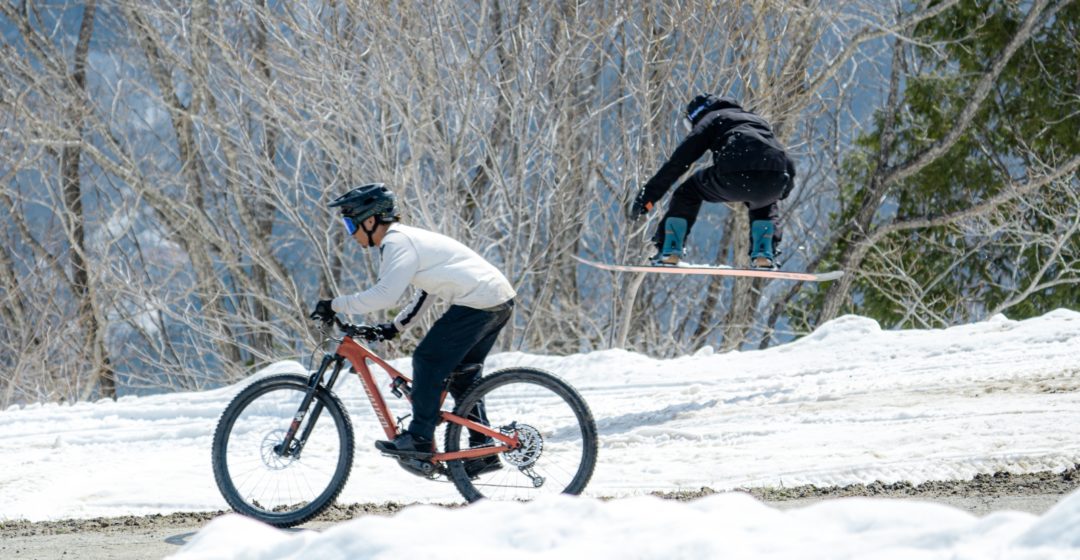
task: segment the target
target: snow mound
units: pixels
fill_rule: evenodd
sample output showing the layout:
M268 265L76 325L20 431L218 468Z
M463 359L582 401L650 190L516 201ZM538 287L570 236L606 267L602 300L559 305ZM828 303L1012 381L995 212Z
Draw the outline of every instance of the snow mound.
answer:
M1018 512L1000 512L981 518L947 506L932 503L860 498L840 499L788 511L773 509L742 493L712 495L693 502L677 502L649 496L608 501L559 495L527 503L481 502L458 510L416 505L392 517L365 516L317 533L312 531L286 532L234 515L222 516L205 527L172 559L211 559L364 558L368 559L515 558L589 558L682 559L719 558L787 559L886 558L996 558L1003 557L1074 558L1080 537L1075 528L1080 521L1080 495L1074 493L1042 517Z
M847 341L858 342L867 336L874 335L881 332L881 328L878 322L870 318L853 315L845 315L827 322L819 327L814 332L799 340L806 342L823 342L828 341L834 343Z

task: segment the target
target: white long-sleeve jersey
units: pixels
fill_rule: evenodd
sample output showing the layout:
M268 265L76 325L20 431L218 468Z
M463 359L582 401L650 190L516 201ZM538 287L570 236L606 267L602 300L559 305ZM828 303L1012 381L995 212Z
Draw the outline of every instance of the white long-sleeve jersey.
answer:
M362 314L392 307L410 285L416 289L410 301L393 320L394 324L401 332L415 324L415 319L429 308L434 296L451 304L480 309L494 307L512 299L517 294L506 277L496 268L475 252L459 242L443 235L422 229L394 223L390 225L379 246L381 257L377 282L370 289L351 295L338 296L332 300L332 307L335 312Z

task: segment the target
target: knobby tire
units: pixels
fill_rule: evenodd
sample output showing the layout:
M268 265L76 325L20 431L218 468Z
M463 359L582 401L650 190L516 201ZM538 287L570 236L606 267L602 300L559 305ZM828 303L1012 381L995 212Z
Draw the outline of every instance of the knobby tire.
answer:
M478 380L455 407L454 414L466 418L480 400L484 398L491 427L496 428L515 422L536 428L539 438L547 447L545 453L557 452L561 446L572 448L555 475L545 478L545 488L530 488L526 476L507 460L508 453L499 454L502 467L497 474L473 480L465 472L465 460L447 461L449 476L463 497L470 502L485 498L518 500L531 498L543 493L581 494L592 476L597 462L597 430L593 416L586 402L572 386L557 376L545 371L529 368L512 368L497 371ZM530 406L536 410L507 412L509 408L500 408L497 395L508 391L521 396L521 400L528 401L529 395L551 395L547 400L553 409L563 410L561 418L552 425L544 421L542 406ZM460 424L448 423L446 429L444 449L449 453L468 447L467 432ZM541 474L546 474L545 456L541 454L532 467ZM516 495L504 496L500 494L509 486L521 484ZM496 402L492 402L491 396L496 396Z
M235 422L261 400L273 401L266 397L287 392L287 398L301 397L308 387L308 377L286 374L264 378L253 383L241 391L230 403L222 414L214 435L212 454L213 470L216 482L227 503L237 512L277 527L291 527L308 521L332 505L345 486L351 471L354 448L354 436L351 421L338 397L321 387L317 388L299 433L310 418L310 413L320 402L322 410L316 421L316 429L322 430L332 426L336 434L338 454L333 472L324 489L312 488L310 492L317 495L305 502L279 504L272 507L265 507L255 498L238 489L237 478L246 473L231 472L229 461L230 446L239 447L235 451L248 454L252 451L261 456L267 478L274 476L288 476L287 469L294 468L302 469L296 476L303 476L305 453L316 452L317 441L309 441L299 459L267 456L265 442L272 441L273 435L289 426L299 404L291 410L280 405L280 420L269 418L265 423L270 429L263 438L262 450L247 449L253 442L245 441L241 449L241 439L245 434L234 435ZM261 481L252 482L256 489Z

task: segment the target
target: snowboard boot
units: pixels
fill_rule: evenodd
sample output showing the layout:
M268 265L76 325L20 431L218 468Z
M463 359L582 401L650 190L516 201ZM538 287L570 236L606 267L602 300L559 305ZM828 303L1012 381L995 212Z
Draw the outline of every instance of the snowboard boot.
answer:
M775 268L773 261L766 257L759 256L752 259L751 264L752 268L771 269Z
M664 236L662 245L659 252L651 260L651 264L659 266L673 266L678 265L684 254L684 242L687 232L687 220L683 218L667 218L664 222Z
M755 268L766 268L771 269L775 267L774 262L773 238L775 227L771 220L758 220L751 223L751 251L750 256L751 266Z

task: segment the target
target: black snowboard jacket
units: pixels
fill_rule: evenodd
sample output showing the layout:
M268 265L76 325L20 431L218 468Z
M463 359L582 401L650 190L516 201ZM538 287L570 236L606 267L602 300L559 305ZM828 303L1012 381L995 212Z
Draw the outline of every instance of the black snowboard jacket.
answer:
M712 151L713 165L706 170L706 174L724 174L745 171L779 171L788 173L789 181L782 198L786 198L794 186L795 168L764 118L744 109L735 100L718 96L667 161L643 187L644 199L651 202L659 200L682 174L707 151Z

